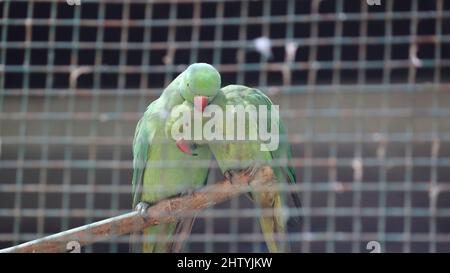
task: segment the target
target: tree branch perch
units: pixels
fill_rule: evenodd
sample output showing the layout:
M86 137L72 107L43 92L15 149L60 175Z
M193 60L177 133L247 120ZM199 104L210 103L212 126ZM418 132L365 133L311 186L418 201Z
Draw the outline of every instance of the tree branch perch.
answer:
M81 246L90 244L100 241L104 241L113 236L118 236L139 231L149 226L173 222L187 214L191 213L195 211L207 208L235 197L250 190L249 184L260 187L273 187L274 176L273 171L270 166L263 166L255 175L252 179L243 172L232 183L227 180L204 187L193 193L187 196L168 199L159 202L149 208L146 215L142 215L136 211L128 213L76 228L65 231L5 249L0 250L0 253L23 253L46 252L67 252L66 245L72 241L77 241Z

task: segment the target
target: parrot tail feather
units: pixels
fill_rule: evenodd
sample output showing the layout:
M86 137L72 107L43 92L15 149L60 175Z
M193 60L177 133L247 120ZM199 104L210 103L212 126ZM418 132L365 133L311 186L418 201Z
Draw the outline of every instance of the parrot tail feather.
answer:
M267 192L255 194L257 201L262 209L271 211L270 213L266 213L262 216L259 219L261 227L266 244L268 248L271 253L285 252L289 252L289 247L288 243L286 239L286 220L282 210L283 209L281 197L279 193Z
M172 241L170 248L170 252L174 253L178 253L181 252L188 238L191 233L192 229L196 217L195 215L190 217L186 217L182 220L177 223L174 234L178 236L178 238Z

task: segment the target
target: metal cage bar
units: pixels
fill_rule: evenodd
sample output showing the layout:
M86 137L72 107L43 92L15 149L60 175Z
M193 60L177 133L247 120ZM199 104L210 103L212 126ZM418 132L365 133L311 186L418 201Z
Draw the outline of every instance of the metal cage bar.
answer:
M191 0L150 1L146 0L81 0L80 5L69 6L65 1L35 0L4 0L0 7L0 248L120 214L131 209L131 144L136 123L150 102L157 98L165 86L191 62L209 62L221 72L224 85L237 83L259 88L280 106L282 118L286 121L299 184L283 190L300 190L303 203L303 232L289 235L288 240L301 242L301 252L367 252L367 241L378 241L385 252L450 252L450 127L448 122L450 101L450 6L444 0L382 1L379 7L360 0L195 1ZM200 212L185 251L216 252L254 252L267 251L257 219L261 212L245 196ZM127 236L84 248L85 252L128 252ZM271 59L257 48L255 38L267 38L270 44ZM210 181L220 180L221 174L213 163ZM167 162L155 162L163 168Z

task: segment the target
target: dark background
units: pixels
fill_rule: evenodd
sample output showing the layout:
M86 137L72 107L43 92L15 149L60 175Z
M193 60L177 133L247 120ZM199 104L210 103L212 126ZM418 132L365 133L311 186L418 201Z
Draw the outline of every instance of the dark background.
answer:
M367 241L378 240L386 252L450 252L450 176L449 70L450 58L450 3L446 1L382 1L382 5L370 7L363 1L344 0L332 1L149 1L81 1L81 6L70 6L62 1L3 1L0 5L1 22L0 117L1 140L0 183L0 248L129 211L131 203L131 142L137 120L168 83L191 62L207 62L213 64L222 73L223 86L235 83L261 88L279 105L288 127L298 177L305 189L302 193L305 210L304 232L299 234L304 252L366 252ZM244 252L264 250L250 200L243 197L207 210L195 224L187 251L212 252ZM100 243L83 250L99 252L128 252L125 236L112 243ZM254 49L253 38L268 36L273 44L273 58L267 61ZM294 41L298 46L293 62L285 59L285 45ZM413 65L411 50L415 44L422 65ZM362 178L355 177L355 160L361 159ZM215 181L222 177L216 170L210 180Z

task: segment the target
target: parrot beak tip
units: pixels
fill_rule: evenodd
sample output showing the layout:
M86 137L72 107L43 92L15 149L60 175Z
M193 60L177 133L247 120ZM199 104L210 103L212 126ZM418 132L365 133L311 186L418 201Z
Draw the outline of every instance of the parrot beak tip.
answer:
M176 145L180 151L184 153L189 155L196 156L197 154L198 153L194 153L190 147L189 143L185 140L184 139L180 139L176 141Z
M198 96L194 97L194 106L198 111L203 112L208 104L208 98L204 96Z

